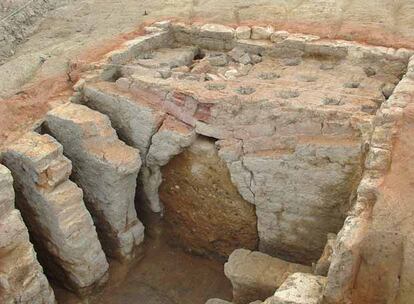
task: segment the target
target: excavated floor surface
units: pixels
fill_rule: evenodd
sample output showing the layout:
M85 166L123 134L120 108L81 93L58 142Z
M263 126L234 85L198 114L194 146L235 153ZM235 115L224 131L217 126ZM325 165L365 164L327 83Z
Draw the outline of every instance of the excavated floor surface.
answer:
M163 220L149 211L143 210L138 214L146 227L146 239L143 247L144 257L138 260L131 266L125 266L113 261L110 267L110 279L103 292L90 300L89 304L112 304L116 303L129 304L143 303L148 304L203 304L209 299L215 297L231 300L232 295L230 282L223 274L223 264L217 261L194 255L185 252L180 248L169 243ZM63 289L54 286L56 298L60 304L77 304L81 302L75 295Z

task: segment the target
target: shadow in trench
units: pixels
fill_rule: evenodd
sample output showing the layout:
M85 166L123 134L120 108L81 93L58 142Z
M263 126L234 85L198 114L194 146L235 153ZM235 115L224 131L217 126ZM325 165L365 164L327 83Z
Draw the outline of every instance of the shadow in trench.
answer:
M224 275L222 262L188 254L177 246L173 246L174 242L169 240L164 221L159 215L153 213L144 207L139 207L138 214L146 229L145 241L142 247L142 257L130 265L124 265L112 260L110 264L110 278L103 291L83 302L70 292L54 286L55 293L59 304L76 304L81 303L96 304L135 304L139 303L152 304L204 304L209 298L219 298L231 300L231 284ZM143 202L137 202L137 206L143 206Z

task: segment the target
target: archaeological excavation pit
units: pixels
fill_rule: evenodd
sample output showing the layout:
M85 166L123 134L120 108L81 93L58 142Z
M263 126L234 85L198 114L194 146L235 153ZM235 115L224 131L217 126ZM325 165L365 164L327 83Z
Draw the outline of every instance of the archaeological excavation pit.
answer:
M12 172L17 210L12 208L11 176L7 169L0 167L1 207L10 219L4 224L21 226L19 245L32 253L25 255L36 273L36 286L12 288L0 284L4 291L3 303L55 303L47 278L53 286L59 303L77 303L77 298L90 298L92 303L207 303L255 303L294 303L301 304L368 303L389 297L394 276L405 281L405 272L397 265L382 282L371 282L382 295L361 292L356 286L359 270L368 271L363 258L377 249L371 243L361 249L353 242L368 223L373 188L389 166L394 128L399 109L409 102L409 93L414 91L412 51L365 45L354 42L323 39L316 36L278 31L270 26L241 26L236 28L215 24L188 24L161 20L145 28L146 34L130 40L83 69L73 89L72 97L47 113L37 128L6 147L1 162ZM0 260L7 262L8 246L0 247ZM9 277L23 275L24 270L10 267ZM390 245L386 248L391 255L400 253ZM23 295L31 301L12 302Z

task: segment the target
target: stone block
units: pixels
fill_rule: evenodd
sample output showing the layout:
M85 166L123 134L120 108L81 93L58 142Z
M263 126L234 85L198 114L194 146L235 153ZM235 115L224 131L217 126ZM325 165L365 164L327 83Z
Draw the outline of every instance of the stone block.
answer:
M172 25L172 24L171 20L161 20L163 21L159 21L152 24L153 27L157 27L163 29L169 29Z
M273 148L265 153L251 153L241 156L238 160L227 163L233 181L244 198L256 206L256 213L258 220L258 229L260 240L260 251L293 261L310 264L319 258L325 245L327 233L340 230L345 216L342 210L346 210L349 199L349 194L352 190L356 181L361 176L360 159L361 155L359 142L343 144L331 142L320 145L316 143L299 144L293 145L293 151L289 148ZM299 227L292 233L291 226ZM330 162L321 161L329 157ZM323 196L319 195L323 191Z
M380 148L376 148L372 147L369 152L365 163L365 167L369 169L376 170L386 171L389 167L391 163L391 151Z
M124 142L120 141L107 116L81 105L65 104L47 113L45 124L45 129L62 143L66 155L71 158L74 167L73 178L85 193L85 202L94 219L98 234L107 255L120 259L129 259L134 257L136 247L143 242L144 234L144 228L142 224L137 218L134 203L137 176L141 165L141 161L138 150L128 146Z
M244 40L240 39L235 43L235 47L238 47L251 54L262 55L271 51L273 46L273 43L269 41L265 40L249 40L251 39Z
M28 227L41 263L45 266L45 271L63 285L80 294L86 294L105 282L107 278L108 265L100 243L91 217L84 204L82 190L75 184L68 179L71 172L70 162L63 154L62 146L53 138L48 135L40 135L33 132L29 132L7 148L3 160L13 173L16 188L18 192L16 203Z
M232 40L234 37L234 29L230 27L219 24L206 24L201 27L200 32L200 37L204 37L208 38L226 40Z
M147 34L151 34L158 33L163 31L163 29L158 27L152 26L148 26L144 28L145 33Z
M289 37L289 32L285 31L275 31L275 32L271 34L270 39L273 43L277 43L281 42Z
M274 28L271 26L253 26L252 28L251 39L256 40L269 40L274 31Z
M250 39L251 35L251 28L248 26L238 26L235 31L235 35L237 39Z
M287 278L285 282L281 285L275 293L270 302L272 304L319 304L321 300L322 296L323 290L326 284L326 277L318 276L306 273L294 273Z
M127 63L130 60L136 57L139 53L151 50L157 48L169 46L172 42L173 34L168 30L163 30L165 31L153 33L130 40L124 43L119 49L109 52L105 57L103 65L103 70L100 77L104 80L110 80L119 71L120 65Z
M179 154L195 140L196 136L193 128L168 115L164 121L158 132L153 135L147 157L147 163L149 166L154 165L163 166L167 164L172 157Z
M311 267L287 262L283 260L269 256L260 252L254 252L244 249L236 249L230 256L228 261L224 267L225 275L231 282L233 286L233 302L237 304L246 304L258 300L264 300L272 295L291 273L298 272L311 272Z
M351 301L355 281L361 261L361 257L359 247L368 223L367 219L360 217L352 216L348 216L341 231L338 234L337 241L334 249L328 274L327 281L323 296L323 303L327 304L346 303Z
M117 131L121 139L129 145L139 149L141 157L144 161L151 142L151 138L156 132L161 125L165 115L165 112L151 105L145 97L137 98L127 93L118 91L113 85L109 84L95 85L85 86L84 93L85 97L84 104L93 109L107 115L110 119L113 126Z

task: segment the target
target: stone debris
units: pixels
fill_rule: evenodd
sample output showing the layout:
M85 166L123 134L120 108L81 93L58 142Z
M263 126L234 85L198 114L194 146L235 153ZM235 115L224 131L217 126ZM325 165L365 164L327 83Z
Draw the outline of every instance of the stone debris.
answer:
M235 30L230 27L219 24L206 24L201 27L200 32L200 37L204 37L211 38L219 39L230 40L234 38L234 31Z
M226 54L218 53L212 53L214 54L210 54L207 59L212 66L223 66L227 65L228 61L227 59L227 55Z
M191 70L191 73L196 74L203 74L208 73L212 70L212 66L209 60L203 60L195 64Z
M271 34L270 39L273 43L278 43L283 41L289 37L289 32L285 31L276 31Z
M168 114L159 130L152 136L151 145L146 158L146 167L143 168L142 173L144 192L153 207L153 210L158 211L161 205L159 198L159 193L158 189L162 181L160 168L168 163L170 159L179 154L195 140L196 135L193 128L177 120Z
M154 191L157 189L160 182L158 171L152 172L145 165L146 156L150 147L152 138L161 126L166 114L160 107L155 106L150 103L143 93L142 98L137 98L130 94L120 91L114 86L109 84L86 86L84 90L85 92L85 98L84 103L89 107L107 115L111 120L121 139L131 146L137 148L144 163L142 173L140 174L139 183L142 188L151 208L155 212L161 212L161 206L159 202L158 195L154 195ZM150 95L151 99L160 97Z
M134 257L136 247L143 242L144 234L144 227L137 217L134 205L135 192L137 175L141 165L141 161L138 150L130 147L118 139L116 132L111 126L108 117L83 105L65 104L48 112L45 123L45 129L62 143L66 153L73 163L73 179L83 190L85 194L85 202L94 219L98 234L106 254L117 259L129 259Z
M392 94L393 93L396 86L395 85L391 83L387 83L386 85L385 83L382 89L382 92L385 98L388 99Z
M265 40L270 39L271 36L274 32L274 28L271 26L264 26L266 27L260 26L253 26L252 28L251 39L256 40Z
M104 283L107 278L108 264L95 230L92 219L84 204L82 190L75 184L68 179L72 168L71 163L63 154L63 148L56 140L48 135L40 135L31 131L8 147L3 156L3 161L10 169L14 177L16 190L16 205L22 213L31 235L39 258L47 273L65 286L80 294L85 294L91 292L93 288Z
M236 69L231 69L227 71L226 71L224 75L227 80L234 80L240 75L238 70Z
M52 289L50 287L42 268L36 258L36 254L29 240L29 235L20 213L14 206L14 199L13 180L10 171L5 167L0 164L0 302L4 304L21 304L25 303L42 304L52 304L56 303Z
M277 258L272 257L262 253L243 249L236 249L230 256L228 261L224 267L224 271L227 278L231 281L233 288L233 302L237 304L246 304L258 300L264 300L272 295L291 273L300 272L311 272L311 267L287 262Z
M157 133L154 134L151 140L151 144L146 159L146 164L150 166L165 166L169 162L172 157L181 153L183 149L189 146L194 142L196 135L194 129L171 116L167 114L167 116Z
M250 63L250 58L249 54L243 49L239 47L236 47L232 49L228 54L234 61L241 63L246 64ZM249 60L247 60L247 56L248 58Z
M284 283L280 286L273 296L269 302L269 304L319 304L322 298L323 290L326 284L326 277L318 276L306 273L294 273L288 277Z

